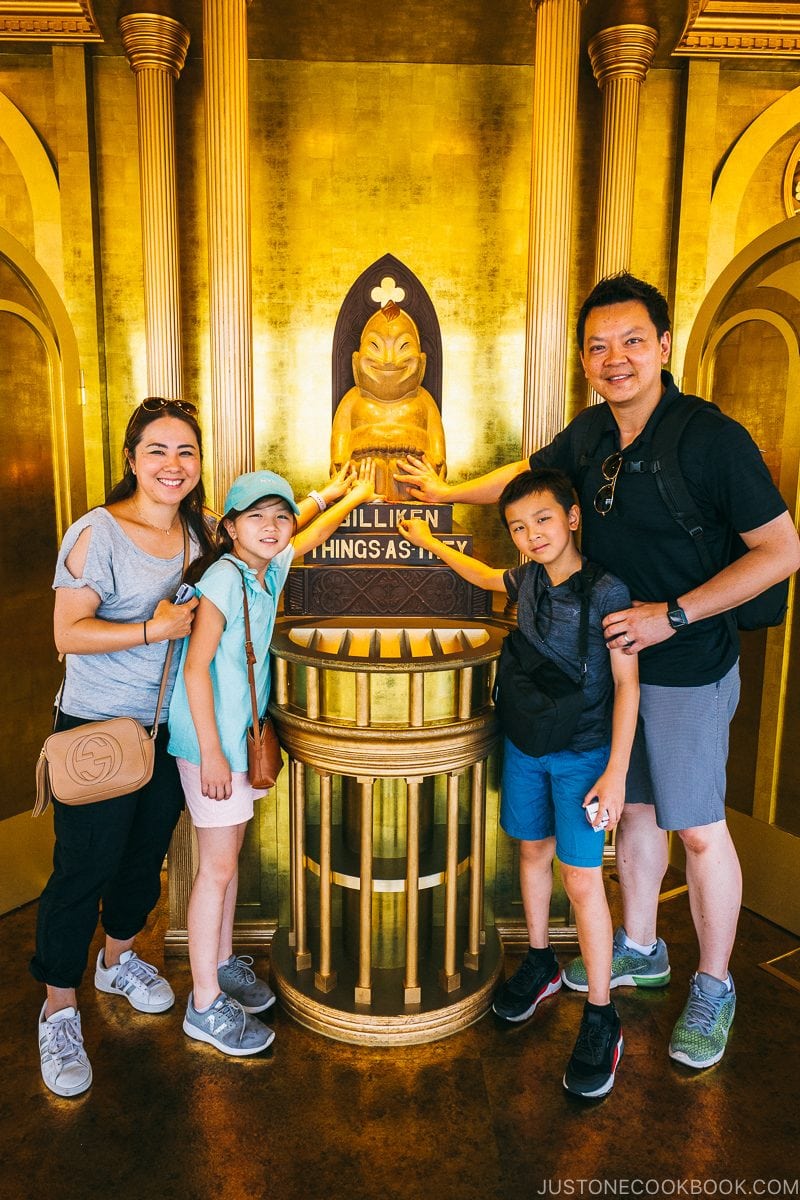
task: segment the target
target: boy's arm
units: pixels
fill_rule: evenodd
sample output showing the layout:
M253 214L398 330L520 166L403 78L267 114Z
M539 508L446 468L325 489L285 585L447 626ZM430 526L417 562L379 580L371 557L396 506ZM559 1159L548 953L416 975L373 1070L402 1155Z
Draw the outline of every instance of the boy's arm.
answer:
M221 800L231 798L231 770L221 746L215 712L210 666L218 647L225 623L223 614L210 599L201 596L193 624L183 670L189 708L197 736L201 759L201 792L210 799Z
M296 534L292 543L295 561L321 544L335 531L347 515L360 504L370 502L376 498L375 487L375 462L371 459L364 459L359 466L357 479L345 494L306 528Z
M626 655L620 650L610 650L610 659L614 688L614 699L612 721L611 752L606 769L586 795L583 802L584 808L595 796L599 800L596 829L605 811L608 815L608 830L613 829L619 821L624 806L626 777L636 728L639 698L638 663L635 657Z
M419 518L398 521L398 530L413 544L432 552L464 579L473 584L486 590L506 593L503 569L496 569L443 543L432 534L427 522Z

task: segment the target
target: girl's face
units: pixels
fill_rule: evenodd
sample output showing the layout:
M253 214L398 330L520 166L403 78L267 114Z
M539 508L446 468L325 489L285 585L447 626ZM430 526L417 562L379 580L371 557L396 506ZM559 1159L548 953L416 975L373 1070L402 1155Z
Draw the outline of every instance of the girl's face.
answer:
M201 474L201 456L196 437L190 426L178 417L166 416L150 422L146 427L129 460L137 481L137 492L156 503L178 505L198 484Z
M285 500L267 499L259 502L232 520L226 520L226 526L233 541L235 554L250 566L257 569L268 563L288 545L295 531L295 517Z

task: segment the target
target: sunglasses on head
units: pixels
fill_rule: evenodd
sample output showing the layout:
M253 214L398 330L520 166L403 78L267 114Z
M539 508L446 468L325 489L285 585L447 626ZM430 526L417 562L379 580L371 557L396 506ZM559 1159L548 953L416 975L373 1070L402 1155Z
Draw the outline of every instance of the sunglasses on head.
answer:
M598 490L593 500L595 511L600 515L604 517L608 515L613 507L616 484L623 465L623 455L618 450L607 457L601 465L602 475L606 481Z
M142 401L139 407L143 410L149 413L159 412L165 409L176 409L185 414L196 417L198 411L196 406L189 402L174 398L149 397Z

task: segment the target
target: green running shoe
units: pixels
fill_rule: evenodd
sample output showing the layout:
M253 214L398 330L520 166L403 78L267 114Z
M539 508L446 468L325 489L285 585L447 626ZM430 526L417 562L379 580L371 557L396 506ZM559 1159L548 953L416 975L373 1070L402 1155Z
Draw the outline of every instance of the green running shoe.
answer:
M622 986L649 988L661 988L670 982L670 969L666 945L662 939L657 939L656 950L649 956L627 946L624 927L619 927L614 933L610 989ZM588 980L583 958L579 956L572 960L562 971L562 978L567 987L580 992L588 992Z
M725 983L705 973L697 973L691 977L689 997L682 1013L674 1027L669 1047L670 1058L698 1070L712 1065L721 1059L725 1051L728 1036L735 1012L736 998L732 977L728 976L729 990Z

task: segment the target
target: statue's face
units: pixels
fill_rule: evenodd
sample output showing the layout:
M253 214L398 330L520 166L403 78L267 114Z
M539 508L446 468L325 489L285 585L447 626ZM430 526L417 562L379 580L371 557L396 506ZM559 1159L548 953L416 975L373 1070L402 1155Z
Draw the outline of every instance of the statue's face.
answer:
M383 313L378 313L365 324L359 349L353 356L353 370L356 383L362 393L385 403L392 403L414 395L419 387L425 371L426 357L421 351L418 335L413 322L403 313L388 321Z

